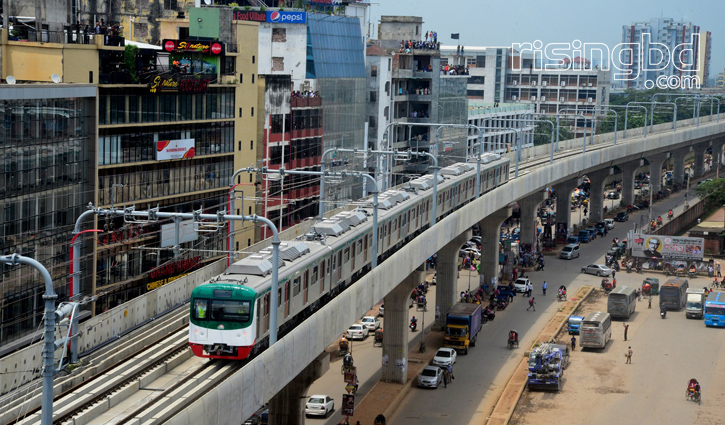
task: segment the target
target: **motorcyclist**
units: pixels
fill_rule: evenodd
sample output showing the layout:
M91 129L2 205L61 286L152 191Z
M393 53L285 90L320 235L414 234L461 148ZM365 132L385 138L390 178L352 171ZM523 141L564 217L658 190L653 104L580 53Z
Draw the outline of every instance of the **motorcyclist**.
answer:
M700 393L701 389L699 382L695 379L693 377L688 383L688 387L687 389L690 396L691 397L693 397L696 393Z
M672 219L673 217L673 212L671 208L668 212L668 219Z
M411 320L410 321L410 326L414 331L417 327L417 320L415 316L412 316Z

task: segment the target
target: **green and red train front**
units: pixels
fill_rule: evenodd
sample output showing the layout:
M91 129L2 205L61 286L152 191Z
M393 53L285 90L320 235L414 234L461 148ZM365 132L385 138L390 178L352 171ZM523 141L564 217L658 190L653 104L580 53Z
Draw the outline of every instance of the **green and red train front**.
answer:
M208 283L195 288L192 292L190 304L189 344L194 354L200 357L226 359L246 359L253 348L256 341L256 321L254 311L256 296L255 291L249 288L238 284L224 283Z

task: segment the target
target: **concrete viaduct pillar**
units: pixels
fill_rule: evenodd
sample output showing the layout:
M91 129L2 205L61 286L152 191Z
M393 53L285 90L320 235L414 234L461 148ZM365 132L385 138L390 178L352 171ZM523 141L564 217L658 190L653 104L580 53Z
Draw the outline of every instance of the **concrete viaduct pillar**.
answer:
M539 206L547 197L547 192L539 192L528 196L518 201L520 207L521 221L520 227L521 225L520 241L523 243L527 243L532 244L532 248L536 250L537 242L536 212Z
M622 172L622 204L627 205L634 204L634 184L636 171L643 165L643 160L638 159L618 165Z
M725 144L725 139L717 139L712 141L713 151L713 167L716 167L716 170L718 170L718 178L719 176L719 171L723 164L722 159L723 151L723 147Z
M684 183L685 179L684 174L684 170L685 158L690 151L690 146L685 148L677 149L671 152L673 159L674 165L673 176L676 182Z
M693 177L697 177L697 178L701 177L705 174L704 165L705 154L707 147L706 143L701 145L697 145L693 146L694 154L694 170Z
M422 264L384 298L385 310L385 331L383 337L383 356L382 381L406 384L408 360L408 337L409 299L412 289L425 280L425 265ZM418 322L422 327L422 319Z
M661 190L662 174L662 165L664 161L668 159L669 156L668 153L661 153L647 156L646 158L650 165L650 182L652 189L653 195Z
M602 220L602 211L604 202L604 185L606 177L612 174L611 168L607 167L607 168L590 172L586 174L589 178L591 182L589 198L589 218L588 222L595 223Z
M304 406L306 402L306 394L309 387L314 381L326 373L329 369L330 357L329 353L325 352L309 365L269 401L269 423L272 425L302 425L305 423L304 418Z
M440 310L440 318L434 324L434 328L439 329L445 322L445 318L447 313L458 300L460 297L457 293L458 261L460 249L464 243L470 239L471 235L470 229L451 241L438 252L436 274L436 305ZM387 304L386 306L386 315L387 313Z
M556 197L556 216L557 230L559 227L559 223L564 223L568 232L571 227L570 219L571 213L571 192L577 187L579 179L568 180L557 184L553 186ZM561 236L557 234L556 237Z
M500 231L502 223L512 215L512 207L505 207L484 218L479 223L481 231L481 258L480 273L484 275L484 279L489 285L489 292L494 291L490 281L494 277L499 278L499 251Z

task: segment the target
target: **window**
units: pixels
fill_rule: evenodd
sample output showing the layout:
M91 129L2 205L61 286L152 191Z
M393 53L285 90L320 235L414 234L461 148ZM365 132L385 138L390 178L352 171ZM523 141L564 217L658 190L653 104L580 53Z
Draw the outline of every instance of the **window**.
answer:
M272 71L284 71L285 68L284 63L284 57L272 57Z
M390 93L390 82L386 82L385 85L385 93L389 95Z
M369 116L369 127L372 128L376 128L377 126L377 121L375 116Z
M370 91L370 102L376 102L377 100L377 95L376 91Z
M372 65L371 68L371 75L372 77L376 77L378 72L378 68L377 65Z
M250 140L250 150L254 150L254 144L253 140ZM240 151L241 149L241 141L240 143Z
M483 99L484 95L484 91L482 90L467 90L467 97L474 98L478 98Z
M256 64L255 63L256 58L255 55L252 55L252 64Z
M254 117L254 107L251 107L251 116Z
M286 28L273 28L272 33L272 42L286 42Z
M164 9L169 10L175 10L177 7L177 1L175 0L164 0Z

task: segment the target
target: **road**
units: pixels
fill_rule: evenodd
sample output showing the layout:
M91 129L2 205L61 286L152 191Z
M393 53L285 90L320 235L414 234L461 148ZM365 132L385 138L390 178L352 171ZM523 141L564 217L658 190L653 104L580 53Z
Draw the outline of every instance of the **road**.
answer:
M534 296L536 300L536 311L527 311L528 299L519 294L511 305L503 312L498 312L495 321L485 324L476 347L470 350L468 356L460 355L454 369L454 374L457 378L447 389L427 390L415 388L404 398L396 412L388 421L397 425L419 425L447 423L482 425L521 358L523 350L509 350L506 346L507 335L510 329L519 330L523 346L530 345L545 326L557 309L556 288L564 283L572 294L581 287L580 270L582 266L603 261L603 256L610 246L612 238L624 239L634 223L647 220L647 210L630 214L630 222L616 223L615 228L607 236L582 245L580 258L569 261L546 257L546 271L527 273L534 284ZM355 342L354 355L360 381L359 397L364 395L380 377L382 348L372 346L372 337L363 342ZM326 419L308 418L305 423L332 425L339 423L341 417L339 412L344 386L338 362L332 364L329 372L313 383L307 394L326 394L335 398L336 412ZM668 209L682 204L684 190L654 205L654 213L665 216ZM468 288L468 273L462 270L458 283L459 292ZM546 297L542 295L541 283L545 280L550 288ZM425 317L426 327L432 322L434 313L430 310ZM429 305L434 305L435 289L429 292ZM688 194L688 200L695 196L692 190ZM420 318L419 312L410 311ZM474 287L476 275L471 280ZM420 336L418 332L410 338Z

